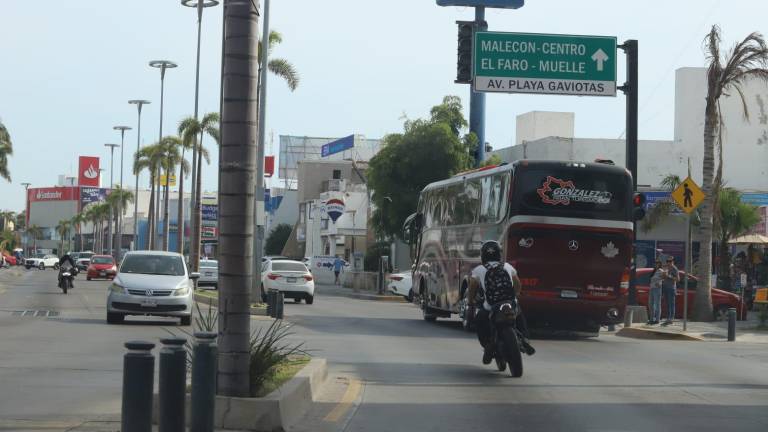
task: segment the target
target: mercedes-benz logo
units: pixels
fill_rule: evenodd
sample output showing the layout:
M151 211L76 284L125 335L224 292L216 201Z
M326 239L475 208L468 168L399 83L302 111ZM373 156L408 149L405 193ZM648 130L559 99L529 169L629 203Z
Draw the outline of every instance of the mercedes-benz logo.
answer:
M578 241L574 240L570 240L568 244L568 248L572 251L575 251L579 249L579 245Z
M148 289L145 291L145 295L148 296L153 296L153 291L152 289Z

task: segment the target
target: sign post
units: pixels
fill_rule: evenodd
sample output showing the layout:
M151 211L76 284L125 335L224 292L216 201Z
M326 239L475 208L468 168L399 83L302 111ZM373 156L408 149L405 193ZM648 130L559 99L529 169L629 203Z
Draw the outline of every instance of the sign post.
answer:
M480 92L526 93L592 96L616 96L616 68L617 44L616 37L494 32L476 32L474 40L473 70L474 74L473 90Z
M685 264L684 297L683 324L683 331L687 331L688 299L688 277L692 266L691 241L691 214L701 203L706 196L696 183L690 178L690 158L689 160L689 175L672 193L672 197L678 205L687 215L686 261Z

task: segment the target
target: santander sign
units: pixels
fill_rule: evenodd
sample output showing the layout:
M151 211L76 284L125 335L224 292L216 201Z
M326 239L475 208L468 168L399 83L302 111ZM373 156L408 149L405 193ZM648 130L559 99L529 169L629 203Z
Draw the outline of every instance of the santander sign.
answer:
M99 187L99 157L81 156L79 158L78 185L81 186L86 186Z

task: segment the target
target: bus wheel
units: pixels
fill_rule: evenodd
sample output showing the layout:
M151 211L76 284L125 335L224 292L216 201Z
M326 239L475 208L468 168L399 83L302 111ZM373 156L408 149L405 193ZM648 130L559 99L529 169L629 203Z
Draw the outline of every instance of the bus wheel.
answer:
M421 303L423 315L423 319L428 322L433 322L437 320L437 315L433 313L427 303L428 295L422 287L421 294Z

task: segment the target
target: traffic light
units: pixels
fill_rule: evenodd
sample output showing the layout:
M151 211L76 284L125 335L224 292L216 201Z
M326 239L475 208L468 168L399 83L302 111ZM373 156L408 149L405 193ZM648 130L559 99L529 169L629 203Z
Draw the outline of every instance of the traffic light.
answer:
M646 202L646 196L642 193L635 193L633 197L633 217L635 221L642 220L645 216L645 211L644 206Z
M479 22L471 21L456 21L458 28L457 70L457 76L455 83L472 83L472 71L473 36L475 31L487 31L487 22L483 21Z

